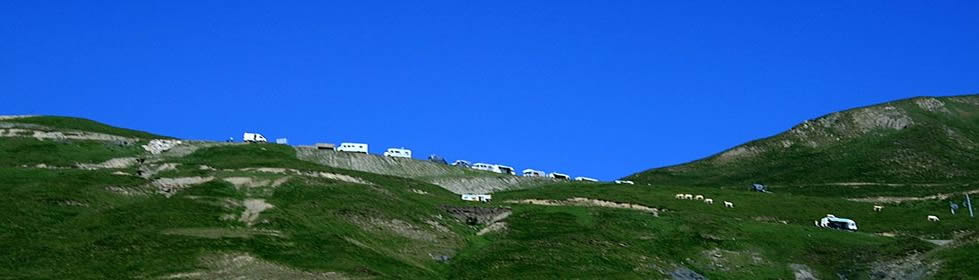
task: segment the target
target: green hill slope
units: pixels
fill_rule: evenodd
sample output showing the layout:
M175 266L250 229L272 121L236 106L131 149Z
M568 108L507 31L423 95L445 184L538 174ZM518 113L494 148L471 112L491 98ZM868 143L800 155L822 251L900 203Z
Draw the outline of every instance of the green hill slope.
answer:
M107 133L18 123L0 133L0 227L0 279L598 279L773 279L792 279L797 275L812 275L820 279L958 279L979 273L973 264L978 240L975 218L948 215L945 201L919 200L887 205L883 212L872 212L873 203L785 192L765 193L695 186L666 186L560 183L495 193L491 203L468 203L442 187L411 178L439 178L442 171L398 171L398 162L382 166L388 172L403 172L401 177L331 167L301 159L297 150L285 145L185 141L159 154L151 154L139 146L147 141ZM812 227L812 221L829 213L857 220L861 232L848 232ZM716 200L715 204L673 198L676 193L700 194ZM941 215L942 222L927 222L927 215ZM721 206L724 201L734 202L734 209ZM452 173L449 178L469 175Z
M893 194L905 191L915 192L915 186L928 188L916 192L949 191L975 189L979 176L979 133L979 95L936 98L926 97L908 99L834 113L804 122L781 134L741 145L713 156L686 164L654 169L632 175L626 178L644 183L699 186L734 186L743 187L750 183L761 182L776 186L792 186L789 191L830 194L855 191L853 186L862 186L856 192L866 194Z
M49 116L26 116L28 117L5 119L0 119L0 123L34 125L26 127L44 131L81 131L119 136L128 138L149 139L170 139L171 137L162 136L140 131L116 127L85 119L71 117Z

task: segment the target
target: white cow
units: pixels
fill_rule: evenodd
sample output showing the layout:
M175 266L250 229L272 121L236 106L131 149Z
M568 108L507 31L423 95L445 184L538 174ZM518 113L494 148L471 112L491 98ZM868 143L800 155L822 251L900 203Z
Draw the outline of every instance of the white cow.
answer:
M694 198L694 199L699 200L703 200L704 198L704 196L702 195L696 195Z
M684 195L682 194L676 194L675 197L677 199L683 199L684 197Z
M877 212L881 212L883 208L883 206L878 205L874 205L873 207L873 211Z
M693 199L693 195L689 194L684 194L684 199L691 200Z
M933 215L929 215L928 217L927 215L927 220L932 222L936 222L940 221L939 217Z
M707 204L713 204L714 200L713 202L713 199L709 198L705 198L704 201Z
M728 201L724 201L724 207L730 208L734 208L734 204L733 203Z

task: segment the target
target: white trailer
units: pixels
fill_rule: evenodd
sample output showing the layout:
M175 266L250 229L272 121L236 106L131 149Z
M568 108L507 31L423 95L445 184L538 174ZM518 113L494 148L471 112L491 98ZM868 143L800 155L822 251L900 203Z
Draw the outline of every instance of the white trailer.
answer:
M481 163L475 163L470 167L474 169L488 171L496 173L512 175L516 175L514 168L507 166L495 164Z
M592 178L579 176L574 178L574 181L583 182L599 182L599 180Z
M813 222L817 227L830 228L841 230L852 231L857 231L858 229L856 222L850 219L842 218L838 218L831 214L825 215L827 216Z
M346 152L361 153L368 154L368 144L360 143L341 143L341 145L340 146L336 148L336 151Z
M522 171L522 175L525 177L544 177L546 176L544 172L542 171L531 169L526 169Z
M485 194L461 194L461 199L465 201L471 201L488 202L492 199L491 195Z
M571 178L569 175L561 173L553 172L552 172L548 174L548 177L555 178L553 179L567 180L571 180Z
M247 143L266 143L268 142L266 138L262 135L258 133L251 133L245 132L243 135L243 141Z
M633 181L627 180L615 180L614 182L617 184L628 184L633 185L634 183Z
M403 148L389 148L383 155L387 157L411 158L412 151L410 149L406 149L402 147Z
M276 140L276 144L282 144L287 145L288 143L288 139L286 138L277 138Z

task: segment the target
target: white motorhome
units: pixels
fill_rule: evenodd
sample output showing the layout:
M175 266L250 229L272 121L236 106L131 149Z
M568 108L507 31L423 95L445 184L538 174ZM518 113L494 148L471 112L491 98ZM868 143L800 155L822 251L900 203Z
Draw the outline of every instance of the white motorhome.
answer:
M531 169L526 169L522 171L522 175L525 177L545 177L545 173L542 171Z
M335 149L337 150L335 151L348 152L361 153L368 154L368 144L360 143L341 143L341 145Z
M615 180L614 182L617 184L630 184L630 185L634 184L634 182L629 180Z
M488 202L492 199L491 195L485 194L461 194L461 199L465 201L471 201Z
M496 173L512 175L516 175L514 168L507 166L494 164L480 163L475 163L470 167L474 169L488 171Z
M411 158L411 155L412 151L408 149L402 148L390 148L382 155L389 157Z
M556 179L565 180L571 180L571 178L569 175L555 172L551 172L553 173L549 173L548 176L549 177Z
M599 180L592 178L587 177L583 177L579 176L574 178L574 181L585 182L599 182Z
M245 132L243 135L243 141L247 143L264 143L268 142L266 138L262 135L258 133L251 133Z

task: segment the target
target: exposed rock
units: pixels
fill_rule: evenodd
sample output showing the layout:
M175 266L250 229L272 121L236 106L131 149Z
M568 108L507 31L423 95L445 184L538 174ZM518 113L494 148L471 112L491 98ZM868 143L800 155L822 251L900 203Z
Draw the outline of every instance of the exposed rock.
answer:
M931 274L938 270L938 263L925 263L923 254L911 254L903 258L884 262L875 263L871 266L870 279L879 280L911 280L928 279Z
M934 112L951 113L945 107L945 103L937 99L933 98L920 98L913 101L921 108L927 111Z
M471 225L482 224L487 225L504 219L509 216L513 211L509 208L500 208L478 207L464 207L442 206L442 209L448 212L452 216L459 220Z
M495 222L477 232L477 236L481 236L489 233L502 231L507 229L507 224L504 222Z
M170 197L180 190L191 186L208 182L214 179L214 177L201 177L163 178L157 179L150 184L157 189L157 192L169 198Z
M673 280L707 280L708 278L688 268L684 267L678 267L669 274Z
M245 209L238 220L250 226L254 225L257 220L260 213L266 210L274 207L273 205L266 203L264 199L246 199L242 202Z
M343 275L335 272L315 272L305 271L277 264L260 259L247 254L223 254L225 255L209 256L201 259L201 265L204 269L192 272L180 273L172 274L161 278L164 279L234 279L239 280L262 279L311 279L334 280L349 279Z
M122 158L115 158L101 163L95 164L81 163L75 165L79 168L89 170L102 169L118 169L127 168L137 164L138 159L133 157L126 157Z
M141 147L152 154L159 154L172 148L183 143L179 140L161 139L155 139L146 144Z
M812 272L812 271L807 265L801 264L789 264L790 269L792 269L795 279L796 280L818 280Z

